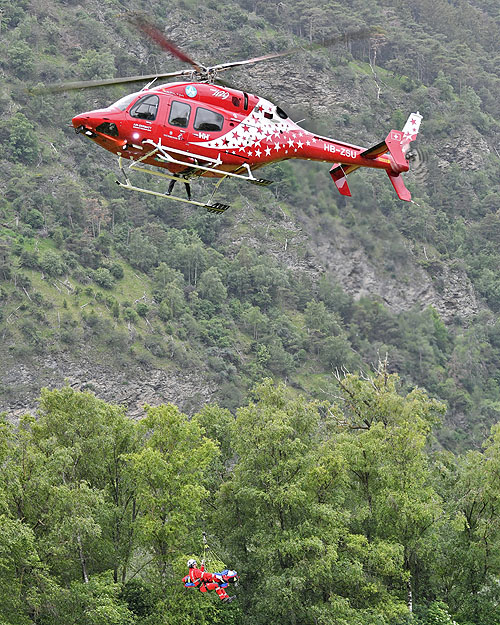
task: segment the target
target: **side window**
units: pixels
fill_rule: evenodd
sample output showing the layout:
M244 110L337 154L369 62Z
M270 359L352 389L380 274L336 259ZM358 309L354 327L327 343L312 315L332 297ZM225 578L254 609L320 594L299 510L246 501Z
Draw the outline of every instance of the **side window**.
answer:
M148 120L155 120L157 114L159 102L159 97L156 95L148 95L141 99L131 108L130 113L131 116L136 118Z
M183 102L176 101L172 101L168 123L172 125L184 128L188 126L190 115L191 109L190 105Z
M199 107L196 112L194 127L195 130L217 131L221 131L223 127L223 123L224 119L223 115L204 108Z

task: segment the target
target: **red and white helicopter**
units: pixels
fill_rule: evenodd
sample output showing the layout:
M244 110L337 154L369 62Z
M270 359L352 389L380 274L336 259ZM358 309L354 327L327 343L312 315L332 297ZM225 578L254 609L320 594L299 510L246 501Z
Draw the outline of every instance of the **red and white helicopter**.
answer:
M75 130L119 157L119 165L124 177L118 184L123 188L201 206L212 212L224 212L229 206L212 200L221 182L227 178L234 178L266 186L272 182L255 176L254 172L265 165L293 158L328 162L333 164L330 174L341 195L351 196L346 176L362 166L385 170L399 198L410 202L411 196L400 174L409 170L410 144L417 136L422 117L418 112L411 114L402 130L391 130L385 139L373 147L365 148L309 132L290 119L282 109L266 99L232 88L215 84L218 73L236 67L288 55L296 49L244 60L206 67L192 59L164 37L158 29L142 18L135 17L134 22L161 47L191 65L193 69L163 74L71 83L46 88L53 91L129 83L145 80L152 81L140 91L123 97L109 107L79 114L71 120ZM171 180L168 194L132 185L123 164L123 158L131 161L127 169L164 177ZM191 200L190 181L198 177L210 177L219 179L208 202ZM170 195L176 181L186 184L187 198ZM185 76L186 81L155 85L157 79Z

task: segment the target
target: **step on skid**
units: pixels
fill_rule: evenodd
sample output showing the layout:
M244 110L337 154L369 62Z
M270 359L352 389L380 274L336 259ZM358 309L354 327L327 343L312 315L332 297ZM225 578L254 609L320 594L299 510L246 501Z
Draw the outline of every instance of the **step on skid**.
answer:
M146 194L173 200L205 208L210 212L215 213L221 213L230 208L230 205L219 203L201 202L159 192L134 186L128 180L126 183L116 180L116 183L122 188L127 190L141 192ZM170 177L175 180L185 180L175 177Z

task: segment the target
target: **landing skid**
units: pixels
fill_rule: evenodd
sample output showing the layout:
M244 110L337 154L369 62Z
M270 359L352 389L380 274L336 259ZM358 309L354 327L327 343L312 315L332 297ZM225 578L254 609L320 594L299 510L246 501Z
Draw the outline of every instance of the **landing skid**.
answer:
M119 167L123 175L125 182L115 181L120 187L131 191L135 191L162 198L169 199L205 208L210 212L215 213L224 213L231 205L211 201L214 195L225 176L218 181L213 192L207 202L201 202L164 193L132 185L122 165L122 158L120 155L119 160ZM186 178L181 177L151 170L143 166L139 165L139 161L132 161L128 168L129 169L142 172L164 178L185 183L188 182ZM149 154L139 160L142 160L151 154Z
M119 186L130 191L136 191L155 196L173 200L202 207L207 209L207 211L215 213L221 213L226 211L230 206L230 205L219 203L205 203L176 196L170 195L135 186L129 183L124 183L116 181Z
M132 185L123 167L121 154L118 155L119 167L126 182L121 182L117 180L117 184L123 188L178 201L204 207L211 212L224 212L230 206L222 203L212 202L213 197L222 181L228 177L240 179L261 186L269 186L272 181L255 177L249 165L244 162L236 172L230 172L218 169L223 162L219 153L216 159L180 149L163 146L161 140L157 143L151 140L147 140L142 143L151 145L152 149L138 159L133 161L129 164L128 169L142 172L176 181L187 183L189 179L202 176L204 172L216 174L220 177L208 201L204 203L192 200L189 197L186 199L146 189ZM144 162L149 157L161 162L178 165L188 168L189 172L184 176L169 174L149 169ZM189 161L179 159L189 157ZM246 171L246 174L236 173Z

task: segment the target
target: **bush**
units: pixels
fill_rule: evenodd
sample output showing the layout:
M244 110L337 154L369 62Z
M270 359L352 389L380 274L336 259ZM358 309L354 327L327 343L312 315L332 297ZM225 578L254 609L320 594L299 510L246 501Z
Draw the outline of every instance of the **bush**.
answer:
M108 51L100 52L90 49L82 56L78 62L79 73L84 77L88 79L108 78L114 75L115 67L114 56Z
M161 358L166 356L167 352L165 344L163 340L160 336L150 336L145 337L144 343L145 347L154 355Z
M44 219L42 213L36 209L30 209L25 219L25 222L30 225L33 229L37 230L42 228L44 224Z
M123 310L123 318L127 321L134 323L137 322L138 318L138 314L137 313L134 309L128 307Z
M103 288L107 289L111 289L114 285L114 279L112 275L108 269L102 267L97 269L94 273L94 280L97 284Z
M34 67L34 54L30 45L24 41L17 41L9 45L7 54L10 68L18 78L25 78L30 76Z
M43 272L49 276L54 277L61 276L65 274L67 270L67 267L60 256L55 252L51 250L47 250L41 254L40 261L40 267Z
M110 273L111 273L116 280L122 279L124 275L124 271L122 265L116 262L112 264L111 264L109 268Z
M30 268L34 269L39 267L39 257L38 252L25 249L20 253L20 266L26 268Z
M149 312L149 306L143 302L138 302L136 306L136 311L138 315L142 317L146 317Z

